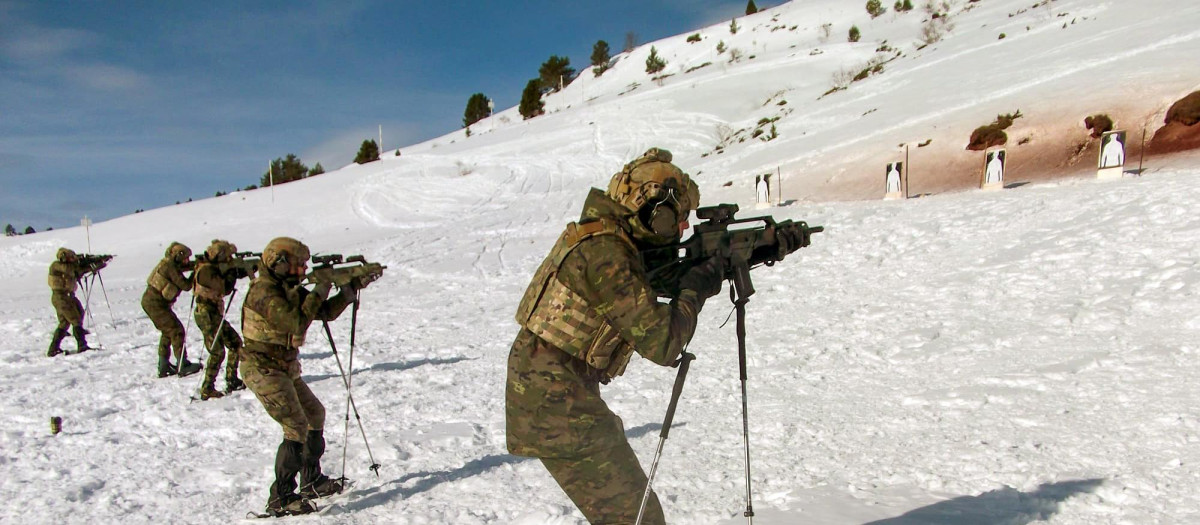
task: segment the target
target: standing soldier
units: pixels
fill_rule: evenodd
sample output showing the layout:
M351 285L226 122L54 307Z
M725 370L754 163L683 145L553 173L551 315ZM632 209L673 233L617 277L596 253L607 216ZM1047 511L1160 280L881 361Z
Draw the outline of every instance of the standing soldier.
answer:
M193 285L191 278L184 276L184 272L190 270L192 251L186 246L177 242L172 242L165 252L165 256L156 266L146 281L148 285L141 299L141 306L161 333L158 349L158 378L177 374L182 377L199 371L201 365L188 361L184 347L185 339L184 327L173 311L173 304L181 292L191 290ZM177 365L173 366L170 361L170 354L173 347Z
M241 372L245 382L272 418L282 426L284 438L278 448L275 463L275 479L270 488L266 512L274 516L310 513L317 508L308 500L342 492L343 480L328 477L321 472L320 460L325 448L323 433L325 408L302 379L298 350L313 319L333 320L358 298L355 286L348 286L330 299L331 283L317 284L311 292L302 286L310 255L309 248L296 239L280 237L269 242L262 252L259 272L252 282L242 307L242 328L246 342L242 352ZM300 474L300 494L296 493L296 473Z
M68 334L67 328L71 326L78 353L89 349L85 337L88 332L82 326L84 313L82 305L75 295L79 282L85 275L99 271L107 264L104 260L98 260L88 263L81 263L73 250L63 247L56 252L56 261L50 264L48 278L49 286L52 292L51 301L56 311L58 324L55 330L47 354L50 358L62 353L60 346L61 342Z
M713 258L687 271L679 279L680 294L668 303L660 303L648 280L639 252L676 243L688 225L688 214L698 206L699 194L696 184L673 163L670 152L654 147L613 176L606 193L593 188L585 201L581 221L569 224L535 274L519 306L516 318L521 327L509 354L506 394L507 448L513 454L538 458L590 523L597 524L635 523L647 478L625 436L622 420L606 406L598 387L623 373L634 351L658 365L671 366L692 337L703 301L720 291L722 281L721 268ZM656 495L650 493L644 523L664 524L663 512Z
M226 360L225 384L227 393L244 388L244 384L238 377L239 350L242 346L241 338L225 319L225 297L233 293L238 279L250 276L244 269L228 266L222 271L222 265L230 262L237 251L236 246L226 241L217 239L212 242L194 271L195 321L204 336L204 343L209 353L205 369L205 378L200 391L201 400L224 397L222 393L216 390L214 385L222 360Z

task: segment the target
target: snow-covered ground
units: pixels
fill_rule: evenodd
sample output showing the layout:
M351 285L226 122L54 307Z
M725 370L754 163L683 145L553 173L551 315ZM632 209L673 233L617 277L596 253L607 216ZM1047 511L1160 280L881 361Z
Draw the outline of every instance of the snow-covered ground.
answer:
M255 251L279 234L301 238L319 253L359 253L388 265L387 274L363 293L353 365L354 399L380 475L376 478L353 416L344 434L345 395L334 354L317 327L302 352L305 379L328 407L326 471L346 474L358 483L320 516L288 519L301 522L577 524L583 520L538 462L505 453L503 395L507 350L517 329L511 315L532 272L568 220L576 218L588 187L605 185L611 172L652 144L673 149L681 167L697 175L705 203L738 202L751 216L753 175L784 166L784 199L798 201L765 212L826 227L809 248L753 275L758 292L749 302L749 412L755 522L765 524L1195 523L1200 513L1200 220L1195 189L1200 157L1148 158L1143 174L1102 182L1082 176L1042 180L998 192L957 191L906 201L822 202L799 190L829 184L829 174L801 168L896 152L895 143L931 137L933 125L957 151L979 120L1020 108L1032 121L1036 104L1080 108L1108 73L1098 66L1063 70L1062 61L1115 67L1134 85L1169 71L1155 93L1200 82L1193 64L1200 51L1200 9L1188 2L1057 1L1030 11L1031 0L978 2L941 44L913 53L921 15L915 12L869 20L859 3L825 0L789 4L738 20L743 29L729 36L727 23L702 29L702 44L686 44L684 35L653 43L677 73L658 86L641 71L648 43L599 79L584 77L547 101L548 114L525 122L511 108L461 134L406 148L403 155L266 190L243 192L64 230L0 239L0 489L5 523L224 523L263 507L281 432L248 391L220 400L189 402L201 378L154 378L156 332L138 305L145 277L172 240L199 250L218 237ZM744 524L745 484L736 342L729 303L720 295L706 306L690 350L697 355L654 483L670 523ZM117 255L89 300L93 337L105 350L52 359L43 356L54 323L44 273L58 246ZM646 466L652 457L676 371L636 360L625 375L603 389ZM878 43L844 44L842 35L851 21L908 54L879 75L821 99L831 71L869 57ZM780 139L729 144L724 154L713 153L723 129L749 128L780 109L795 109L778 121ZM757 58L687 72L720 40ZM994 70L1011 88L996 100L971 65L989 59L1007 65ZM348 314L332 324L342 363L350 365ZM198 330L190 323L191 354L203 353ZM786 106L762 105L779 90L788 90ZM864 117L875 96L894 102ZM63 433L49 434L49 417L63 417ZM821 44L817 28L833 22L833 37ZM882 195L881 163L877 188L844 192ZM1126 53L1108 63L1099 56L1118 47ZM185 316L187 294L175 308Z

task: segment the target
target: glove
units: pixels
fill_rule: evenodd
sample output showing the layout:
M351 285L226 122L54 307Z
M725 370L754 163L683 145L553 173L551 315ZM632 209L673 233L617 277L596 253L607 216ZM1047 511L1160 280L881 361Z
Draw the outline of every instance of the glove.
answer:
M679 280L680 290L694 290L702 299L706 299L715 295L720 292L723 280L723 270L720 259L711 256L708 260L688 270Z
M784 227L776 229L776 237L779 247L779 252L778 256L781 261L787 255L801 248L808 247L811 241L810 236L803 228L794 226L788 227Z
M312 293L316 294L321 300L326 300L329 296L330 291L332 287L332 284L328 282L323 282L318 284L313 288Z

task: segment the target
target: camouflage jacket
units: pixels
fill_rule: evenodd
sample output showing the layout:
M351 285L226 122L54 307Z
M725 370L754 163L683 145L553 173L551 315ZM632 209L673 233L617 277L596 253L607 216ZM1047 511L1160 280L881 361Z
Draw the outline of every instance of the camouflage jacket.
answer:
M224 297L229 295L235 288L237 279L241 276L235 268L222 272L218 265L207 262L200 262L194 273L194 293L197 303L204 302L212 306L219 306L223 312Z
M314 319L332 320L338 317L352 301L349 293L343 292L324 300L319 294L310 292L301 285L289 285L272 275L270 271L262 270L251 283L242 307L242 331L245 342L242 352L242 360L260 368L287 370L287 363L297 359L300 347L311 323Z
M143 296L144 299L149 298L164 302L172 305L181 292L191 290L193 285L192 281L184 275L184 270L179 268L175 261L168 257L164 257L156 266L147 279L147 289Z
M648 281L636 248L629 240L628 222L622 208L599 190L593 189L586 202L580 223L569 224L568 229L596 220L607 219L623 226L619 233L586 237L562 259L554 278L578 297L603 325L611 328L620 343L657 364L668 365L674 362L692 337L703 301L691 290L685 290L669 303L661 303ZM518 335L509 356L506 398L507 447L514 454L541 457L568 457L613 446L612 440L623 437L621 419L610 411L600 396L599 384L604 372L539 336L526 324Z
M49 269L48 282L51 292L73 294L77 290L80 279L88 273L96 270L94 266L77 263L71 263L59 261L55 261L50 264Z

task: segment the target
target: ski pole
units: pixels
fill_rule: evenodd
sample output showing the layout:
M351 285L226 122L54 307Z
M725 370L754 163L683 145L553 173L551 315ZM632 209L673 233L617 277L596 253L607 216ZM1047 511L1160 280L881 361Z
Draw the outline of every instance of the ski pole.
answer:
M111 304L107 295L106 289L103 280L102 276L98 270L95 275L99 280L108 310L110 313L110 320L115 327L115 317L111 309Z
M645 509L651 492L651 488L656 472L663 447L672 425L674 415L682 390L690 362L695 359L694 355L684 351L675 365L679 368L673 388L672 395L660 433L660 437L652 463L650 472L637 517L636 525L641 525Z
M197 388L198 396L203 387L204 382L207 381L207 360L212 353L212 349L215 345L217 341L224 333L225 321L228 312L236 295L237 290L235 286L231 293L225 309L223 310L221 318L213 337L212 342L206 345L206 360L204 373L202 375L200 386ZM189 404L198 398L192 395ZM195 310L193 310L193 317L195 314ZM200 327L198 321L196 326ZM203 336L203 330L201 327L201 332Z
M323 327L326 333L330 346L338 365L344 384L347 388L347 398L353 410L355 418L364 441L371 463L369 469L376 473L377 477L379 476L379 469L381 465L374 460L362 423L361 419L349 387L349 383L334 342L327 320L322 320Z
M347 381L347 390L349 391L352 383L353 361L355 345L356 325L357 313L359 306L359 298L356 296L352 309L351 318L351 330L350 349L347 368L348 366L349 374ZM348 427L350 411L351 407L348 398L347 400L344 421L342 469L342 477L345 478L345 465L347 454L348 439L344 439L348 434Z
M736 308L736 330L738 342L739 364L742 404L743 432L746 464L746 509L743 514L748 520L749 525L753 525L753 516L751 482L750 455L748 424L747 382L746 349L746 304L749 300L749 296L755 292L750 278L749 265L745 259L737 258L732 261L733 277L733 282L730 288L730 297Z

